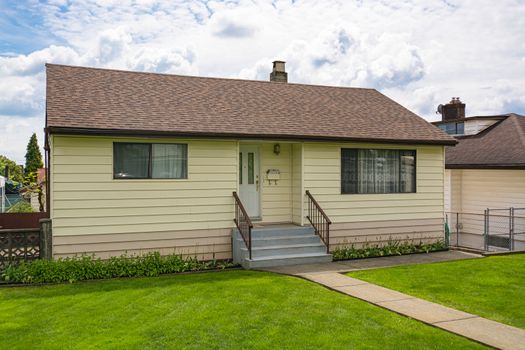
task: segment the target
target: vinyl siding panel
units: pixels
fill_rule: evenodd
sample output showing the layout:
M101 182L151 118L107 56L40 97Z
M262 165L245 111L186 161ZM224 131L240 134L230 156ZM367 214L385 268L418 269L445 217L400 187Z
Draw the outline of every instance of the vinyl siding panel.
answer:
M52 139L51 178L52 193L51 210L56 255L63 256L90 251L104 257L112 252L120 254L124 251L157 250L174 250L200 254L217 252L225 257L231 256L230 235L234 213L233 209L232 192L237 189L237 142L201 140L67 136L54 135ZM130 142L175 143L188 143L188 179L166 179L120 180L113 179L113 142ZM105 237L127 237L128 240L119 241L109 246L104 244ZM76 240L88 239L89 243L70 244ZM154 239L155 235L164 235L161 240ZM215 237L210 242L208 237Z
M333 222L331 230L331 248L341 245L356 244L382 244L390 240L435 240L443 238L444 200L444 151L442 146L422 146L351 143L304 143L304 189L310 191ZM382 194L341 194L340 183L340 148L408 149L417 151L416 171L417 193Z
M503 170L481 169L451 169L452 176L455 181L452 186L452 201L458 203L455 208L464 213L476 213L483 214L485 209L490 208L507 208L512 207L521 208L525 208L525 170Z
M499 121L498 119L475 119L471 120L466 120L464 126L464 131L465 135L473 135L477 134L482 131Z
M273 151L274 143L260 143L260 149L261 157L260 172L261 184L262 222L270 223L279 222L292 222L292 217L292 144L280 143L280 154L276 155ZM270 169L280 169L280 179L276 184L272 181L267 180L266 171Z
M303 225L303 219L302 215L303 211L303 198L304 194L302 181L303 175L302 144L293 144L292 147L292 207L292 221L299 225Z

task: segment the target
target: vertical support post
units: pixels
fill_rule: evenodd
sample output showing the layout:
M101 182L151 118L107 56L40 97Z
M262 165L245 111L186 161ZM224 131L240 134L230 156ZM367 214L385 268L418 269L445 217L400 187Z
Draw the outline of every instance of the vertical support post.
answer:
M513 251L514 249L514 207L510 207L509 210L509 250Z
M52 260L52 223L51 219L40 219L40 243L39 247L40 253L40 259L47 260Z
M484 227L484 247L485 251L488 251L489 242L488 238L489 234L489 209L487 208L484 212L484 220L485 218Z
M249 241L249 259L252 260L252 231L251 227L248 227L249 239L248 237Z
M459 213L456 213L456 247L459 247Z
M445 221L444 232L445 244L447 248L449 248L450 240L450 228L448 219L448 215L449 214L445 213Z

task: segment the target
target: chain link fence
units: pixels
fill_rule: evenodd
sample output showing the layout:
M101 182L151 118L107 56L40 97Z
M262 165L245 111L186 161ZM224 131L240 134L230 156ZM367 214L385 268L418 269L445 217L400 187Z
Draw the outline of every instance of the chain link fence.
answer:
M483 214L471 213L446 212L446 229L448 232L448 241L450 246L455 247L466 248L484 251L504 251L525 250L525 208L515 208L495 209L487 208Z

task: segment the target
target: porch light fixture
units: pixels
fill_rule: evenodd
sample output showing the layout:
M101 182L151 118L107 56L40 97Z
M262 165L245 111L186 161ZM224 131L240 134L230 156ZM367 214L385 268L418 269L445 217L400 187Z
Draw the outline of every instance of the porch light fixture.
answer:
M279 155L281 151L280 144L274 144L273 150L274 154Z

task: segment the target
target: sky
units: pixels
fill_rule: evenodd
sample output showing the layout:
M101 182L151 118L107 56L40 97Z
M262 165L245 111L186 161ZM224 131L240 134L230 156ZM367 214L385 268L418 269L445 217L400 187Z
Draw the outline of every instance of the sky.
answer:
M30 135L35 131L42 145L45 119L45 63L51 63L190 75L268 80L272 60L285 60L289 82L340 86L375 88L429 121L438 120L440 116L435 113L437 105L448 102L453 97L460 97L467 106L467 115L483 115L513 112L525 114L525 0L430 0L422 1L402 0L362 1L340 0L208 1L102 0L76 1L0 0L0 153L22 164Z

